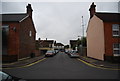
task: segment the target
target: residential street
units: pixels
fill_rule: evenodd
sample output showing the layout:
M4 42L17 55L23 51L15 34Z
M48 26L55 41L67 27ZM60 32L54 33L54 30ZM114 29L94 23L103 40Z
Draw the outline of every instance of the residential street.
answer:
M28 67L19 68L9 69L4 69L2 70L14 76L19 77L25 79L118 79L119 72L117 70L113 70L96 68L89 66L80 61L76 58L71 58L66 54L63 52L59 52L56 56L52 57L48 57L48 58L38 63Z

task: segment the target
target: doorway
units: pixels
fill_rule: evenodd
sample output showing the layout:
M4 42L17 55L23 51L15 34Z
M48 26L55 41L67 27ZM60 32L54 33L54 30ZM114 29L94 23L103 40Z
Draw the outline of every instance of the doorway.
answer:
M8 42L9 30L9 26L7 25L3 25L2 28L2 53L3 55L7 55L8 53L7 54L8 46Z

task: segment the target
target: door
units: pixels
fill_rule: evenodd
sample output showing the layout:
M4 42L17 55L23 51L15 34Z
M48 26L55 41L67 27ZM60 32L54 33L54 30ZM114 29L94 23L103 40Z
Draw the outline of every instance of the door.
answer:
M9 26L7 25L3 25L2 28L2 53L3 55L7 55L8 45L8 40L9 30Z

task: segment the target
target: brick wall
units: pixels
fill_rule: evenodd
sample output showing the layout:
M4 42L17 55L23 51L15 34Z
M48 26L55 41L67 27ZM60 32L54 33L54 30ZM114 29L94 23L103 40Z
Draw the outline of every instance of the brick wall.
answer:
M114 23L116 22L110 23L105 22L104 24L104 28L105 42L105 56L113 56L113 43L118 43L119 42L120 44L120 38L116 37L118 38L114 37L113 38L112 31L112 24L120 24L120 23Z
M36 32L34 28L34 25L30 17L28 17L28 18L21 22L20 25L20 35L19 33L20 41L20 47L19 52L20 50L19 54L19 58L28 57L29 57L32 52L34 52L35 48L35 42ZM30 31L32 31L32 35L30 37L29 33L30 35Z
M8 55L15 55L19 53L19 39L18 35L19 31L19 26L17 22L3 22L2 25L9 25L9 29L8 42L8 46L7 51ZM13 30L13 27L17 28L16 29L16 31Z
M18 56L16 55L3 55L2 58L2 62L4 63L13 62L17 61Z
M22 23L16 22L3 22L2 26L3 25L9 25L9 31L8 42L8 46L7 51L9 56L12 55L18 55L19 60L21 58L29 57L31 53L35 51L35 41L36 33L33 22L32 21L30 17L28 17L28 18L21 22ZM31 30L32 31L32 35L30 38L29 34ZM13 27L17 28L16 29L14 32Z

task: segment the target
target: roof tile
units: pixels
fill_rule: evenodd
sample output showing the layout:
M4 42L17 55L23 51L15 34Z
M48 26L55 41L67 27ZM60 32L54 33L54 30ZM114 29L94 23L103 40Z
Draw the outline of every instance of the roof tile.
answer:
M2 21L19 21L26 17L28 14L24 13L26 14L2 14Z
M97 12L95 15L101 19L105 22L120 22L120 13L109 13Z

